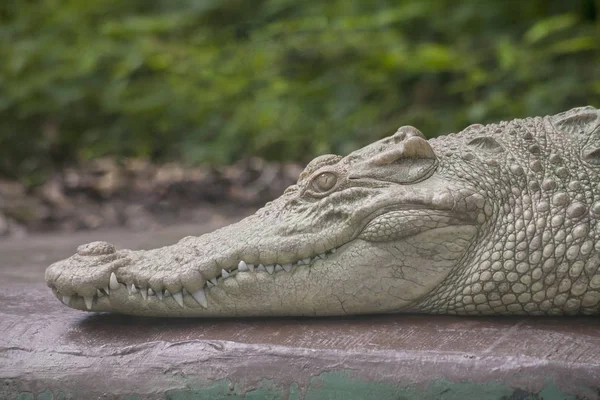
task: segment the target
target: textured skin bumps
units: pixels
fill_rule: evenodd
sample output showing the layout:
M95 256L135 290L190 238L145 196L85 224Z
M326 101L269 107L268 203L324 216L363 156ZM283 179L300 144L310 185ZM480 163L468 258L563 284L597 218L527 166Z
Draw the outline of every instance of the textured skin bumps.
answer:
M147 251L118 250L102 241L79 247L77 255L49 266L45 278L59 299L73 308L143 315L176 316L328 315L392 312L417 312L439 314L487 315L512 314L547 315L595 314L600 313L600 111L585 106L552 116L521 119L489 125L473 125L460 132L427 141L414 127L402 127L395 134L342 157L334 155L317 156L285 193L250 217L207 235L186 238L173 246ZM115 290L101 291L110 284Z
M422 311L456 314L597 314L600 302L599 282L600 248L598 219L600 206L600 174L597 150L600 143L600 115L593 107L573 109L552 117L526 119L470 128L460 133L430 141L439 156L443 173L465 179L465 185L476 185L478 193L486 199L484 222L480 227L478 243L463 262L462 268L456 268L446 281L415 309Z

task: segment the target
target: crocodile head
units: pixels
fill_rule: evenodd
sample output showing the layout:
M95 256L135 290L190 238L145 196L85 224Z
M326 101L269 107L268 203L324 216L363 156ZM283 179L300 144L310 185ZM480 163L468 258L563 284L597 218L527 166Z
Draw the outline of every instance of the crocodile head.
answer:
M432 146L415 127L402 127L392 136L369 145L346 156L326 155L314 159L301 174L297 183L287 189L281 197L239 222L200 237L188 237L171 246L145 251L117 250L110 243L96 242L79 247L76 255L52 265L46 270L46 281L60 301L76 309L156 316L213 316L332 315L410 311L430 292L435 289L464 258L485 218L485 199L452 174L446 174Z

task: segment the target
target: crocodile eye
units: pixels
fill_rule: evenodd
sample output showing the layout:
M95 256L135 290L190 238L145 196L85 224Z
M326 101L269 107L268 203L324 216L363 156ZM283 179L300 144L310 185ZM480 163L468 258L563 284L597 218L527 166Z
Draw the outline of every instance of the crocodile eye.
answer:
M324 172L315 177L312 185L315 190L319 192L326 192L332 189L335 185L337 181L336 175L330 172Z

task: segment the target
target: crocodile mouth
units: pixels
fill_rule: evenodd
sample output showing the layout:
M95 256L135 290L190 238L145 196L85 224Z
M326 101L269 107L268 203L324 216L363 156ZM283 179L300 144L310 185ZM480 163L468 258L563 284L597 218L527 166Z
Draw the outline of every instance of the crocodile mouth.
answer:
M156 291L149 287L137 286L133 283L128 284L117 278L115 272L111 272L107 284L102 288L96 288L95 296L83 296L76 294L66 295L61 293L57 288L50 284L53 293L62 303L73 308L91 311L95 308L101 308L97 311L102 311L101 303L110 303L110 298L126 293L130 301L137 298L146 302L163 301L167 298L172 298L182 309L186 305L197 305L208 309L207 292L216 289L223 289L227 281L242 276L239 274L261 274L265 277L270 276L276 277L285 274L294 274L300 269L311 269L317 261L326 260L333 256L340 247L336 247L311 257L302 258L294 262L282 264L252 264L241 260L235 265L221 269L220 273L206 281L201 289L191 292L183 288L178 292L172 293L167 289Z

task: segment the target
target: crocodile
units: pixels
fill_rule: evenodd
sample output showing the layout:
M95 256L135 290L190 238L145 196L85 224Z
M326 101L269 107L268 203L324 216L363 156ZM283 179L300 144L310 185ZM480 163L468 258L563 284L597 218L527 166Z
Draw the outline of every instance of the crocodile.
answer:
M182 317L319 316L379 313L412 313L478 315L563 315L600 314L600 111L588 105L551 116L518 119L485 125L476 124L456 133L427 140L418 129L406 125L393 134L344 156L327 154L315 158L281 196L243 220L202 236L184 238L170 246L148 250L117 250L113 244L99 241L79 246L75 255L47 267L46 281L56 297L66 305L79 310L104 311L145 316Z

